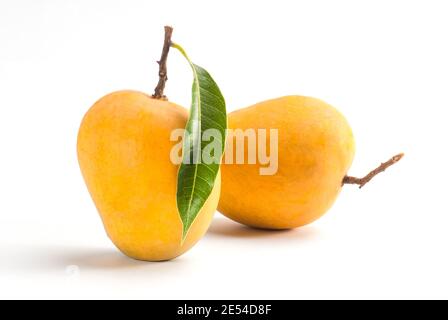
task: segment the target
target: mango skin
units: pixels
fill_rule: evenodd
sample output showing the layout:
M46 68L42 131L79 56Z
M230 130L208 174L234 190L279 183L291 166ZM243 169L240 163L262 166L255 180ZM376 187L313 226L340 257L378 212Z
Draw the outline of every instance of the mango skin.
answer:
M181 245L182 225L178 212L176 202L177 175L179 166L172 163L170 159L171 148L177 143L169 141L172 129L185 128L188 117L187 110L171 102L153 99L142 93L131 91L120 91L106 96L97 102L86 114L79 129L77 148L79 164L85 181L91 196L100 214L107 234L119 250L131 258L148 261L160 261L169 260L179 256L191 248L206 233L218 204L220 191L220 175L217 179L211 195L192 226L185 241Z
M257 161L257 165L224 164L221 169L222 173L222 189L218 210L226 216L240 223L257 228L272 229L289 229L307 225L320 217L332 206L342 187L342 182L354 158L355 144L351 128L343 115L330 105L318 99L301 96L288 96L262 102L250 107L229 114L229 129L278 129L278 172L271 176L261 176L258 169L263 166ZM245 151L247 160L247 143L245 143Z

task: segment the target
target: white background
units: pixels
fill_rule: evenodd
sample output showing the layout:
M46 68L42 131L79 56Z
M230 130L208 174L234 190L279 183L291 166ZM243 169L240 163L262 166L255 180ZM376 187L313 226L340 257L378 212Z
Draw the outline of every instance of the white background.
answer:
M448 154L446 149L448 97L448 9L446 1L221 1L100 1L0 0L0 298L267 298L448 298L448 243L447 168ZM151 93L157 81L157 67L155 60L159 58L165 23L175 27L173 39L184 46L195 62L207 68L221 87L230 111L267 99L289 94L300 94L318 97L338 107L351 122L357 141L357 155L350 174L362 175L397 152L405 151L407 157L359 191L355 186L346 186L334 207L319 221L302 229L277 233L251 230L230 221L218 214L208 234L195 248L177 260L164 263L136 262L121 255L108 240L80 175L76 157L76 134L82 115L102 95L120 89L134 89ZM171 101L188 106L190 101L191 72L181 56L173 50L169 60L169 80L166 91Z

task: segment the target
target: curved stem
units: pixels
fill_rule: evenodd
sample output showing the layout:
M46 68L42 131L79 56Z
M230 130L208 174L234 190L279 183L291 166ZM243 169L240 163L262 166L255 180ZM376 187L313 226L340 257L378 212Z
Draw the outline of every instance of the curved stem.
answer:
M187 54L184 48L178 44L173 42L171 43L171 47L172 47L178 50L187 60L191 67L193 64L191 60Z
M164 43L160 60L156 62L159 64L159 80L152 97L156 99L165 99L164 90L166 83L168 79L167 74L167 61L168 55L171 45L171 37L173 32L173 28L169 26L165 26L165 34Z
M361 178L354 177L350 176L345 176L343 180L342 184L355 184L359 185L359 188L361 188L366 184L374 177L378 174L386 170L387 168L396 163L402 159L404 155L405 154L401 153L397 155L396 155L390 159L386 162L383 163L375 169L373 170L365 176Z

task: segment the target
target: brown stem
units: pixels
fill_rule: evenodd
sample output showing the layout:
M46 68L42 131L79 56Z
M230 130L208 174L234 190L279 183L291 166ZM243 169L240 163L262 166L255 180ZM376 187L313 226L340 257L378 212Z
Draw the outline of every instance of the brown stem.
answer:
M159 64L159 80L152 97L156 99L165 99L164 90L167 79L168 81L167 72L167 61L168 55L171 45L171 37L173 32L173 28L169 26L165 26L165 36L163 48L160 60L156 62Z
M386 162L381 164L380 166L373 170L365 176L361 178L354 177L350 176L345 176L343 180L343 185L346 184L355 184L359 185L359 188L361 188L366 184L374 177L378 174L386 170L387 168L401 160L404 155L403 153L399 153L401 154L396 155L390 159Z

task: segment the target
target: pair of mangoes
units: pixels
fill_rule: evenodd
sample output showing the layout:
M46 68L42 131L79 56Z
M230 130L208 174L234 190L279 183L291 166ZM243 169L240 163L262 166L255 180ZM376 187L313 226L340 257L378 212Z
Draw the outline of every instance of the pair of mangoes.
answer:
M261 163L251 164L222 164L221 177L216 180L213 191L194 223L186 239L182 241L182 225L176 205L176 194L178 166L170 162L170 152L176 142L170 140L171 132L175 129L184 128L188 119L188 111L178 105L137 92L124 91L111 94L98 101L86 114L80 127L78 139L78 154L80 166L90 193L100 213L107 233L116 246L125 254L135 259L154 261L167 260L177 257L192 247L207 231L216 208L229 218L250 226L269 229L288 229L305 225L317 219L331 207L341 189L343 180L353 160L355 147L352 131L345 118L333 107L317 99L299 96L288 96L263 102L229 114L229 129L278 129L278 171L273 175L260 175Z

